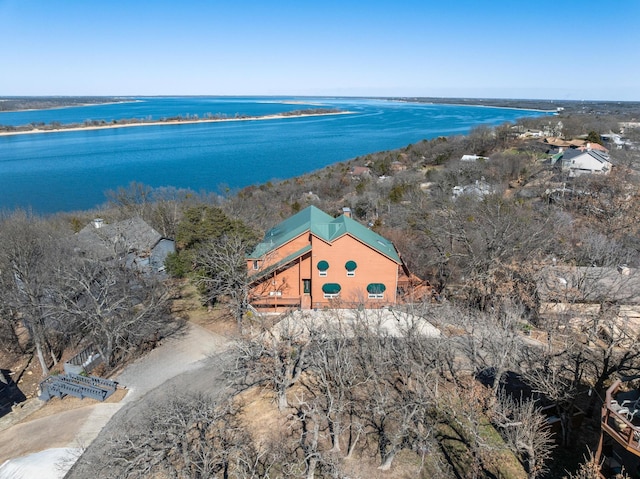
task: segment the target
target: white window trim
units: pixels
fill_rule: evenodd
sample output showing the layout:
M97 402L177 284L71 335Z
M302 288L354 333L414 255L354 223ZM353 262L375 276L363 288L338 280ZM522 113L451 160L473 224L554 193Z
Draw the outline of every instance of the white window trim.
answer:
M356 275L355 276L355 271L347 271L347 272L346 276L349 277L355 277Z
M321 271L321 269L319 272L319 276L322 277L327 277L327 271Z
M368 298L371 299L384 299L384 293L368 293Z
M270 293L269 291L269 296L278 296L278 297L282 296L282 291L271 291Z
M323 297L326 299L330 299L335 298L339 296L339 293L323 293Z

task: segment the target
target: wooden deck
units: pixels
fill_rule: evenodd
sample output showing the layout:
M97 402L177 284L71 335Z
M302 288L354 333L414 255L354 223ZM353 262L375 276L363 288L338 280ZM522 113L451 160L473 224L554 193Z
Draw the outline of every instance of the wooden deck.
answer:
M628 451L640 457L640 399L620 401L615 398L623 381L617 380L607 391L601 414L601 422L602 432L607 434Z

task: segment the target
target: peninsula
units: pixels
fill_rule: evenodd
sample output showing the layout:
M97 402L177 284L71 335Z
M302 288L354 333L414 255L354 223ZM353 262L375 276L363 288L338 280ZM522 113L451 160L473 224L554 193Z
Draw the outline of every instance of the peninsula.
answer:
M62 124L58 122L31 124L20 126L12 126L0 125L0 136L57 132L66 131L94 130L99 129L132 127L141 126L154 126L218 122L270 120L277 119L333 115L351 114L355 112L336 109L317 108L319 109L305 109L260 116L242 115L229 116L220 114L201 117L194 115L179 116L157 119L141 119L137 118L106 121L107 120L88 120L82 123L76 123Z

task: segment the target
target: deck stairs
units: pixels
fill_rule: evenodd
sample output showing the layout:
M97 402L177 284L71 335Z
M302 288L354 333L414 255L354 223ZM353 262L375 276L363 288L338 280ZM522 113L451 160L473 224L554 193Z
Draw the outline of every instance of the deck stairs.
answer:
M105 400L114 393L117 387L117 383L110 380L93 376L84 376L72 373L68 373L48 377L40 383L40 400L47 401L55 396L60 398L69 395L83 399L86 397L101 401Z

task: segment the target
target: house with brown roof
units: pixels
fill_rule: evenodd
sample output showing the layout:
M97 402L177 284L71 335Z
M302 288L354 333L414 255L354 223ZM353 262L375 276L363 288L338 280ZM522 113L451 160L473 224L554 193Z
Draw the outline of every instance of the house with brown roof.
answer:
M365 166L353 166L350 172L352 179L368 179L372 177L371 169L369 167Z
M313 206L309 206L269 230L262 241L247 258L250 284L250 304L260 311L280 312L289 309L304 309L336 307L363 307L372 308L396 304L402 299L399 291L409 294L425 286L414 276L410 275L393 244L388 240L367 228L352 218L349 209L345 208L343 214L335 218Z

